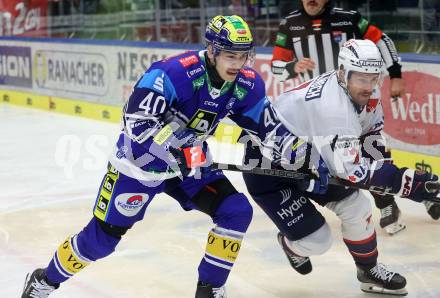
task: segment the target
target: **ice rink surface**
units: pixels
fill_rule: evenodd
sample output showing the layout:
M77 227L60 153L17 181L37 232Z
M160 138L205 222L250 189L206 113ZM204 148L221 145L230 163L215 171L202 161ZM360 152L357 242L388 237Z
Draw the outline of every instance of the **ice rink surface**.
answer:
M77 233L89 221L99 184L105 172L106 159L119 131L118 125L0 104L0 298L19 298L26 273L38 267L45 267L57 247L68 235ZM183 212L177 203L167 195L158 195L149 207L143 221L136 224L123 239L114 254L89 266L59 288L49 297L78 298L141 298L194 297L197 275L197 267L204 250L207 234L212 225L209 217L195 211ZM355 274L354 264L342 241L337 217L321 208L332 228L334 241L332 248L325 255L312 257L313 273L303 277L290 268L276 240L276 228L253 201L254 217L244 241L239 257L227 283L228 297L287 298L317 298L382 297L361 292ZM422 205L401 199L398 203L402 210L407 229L391 238L378 227L379 212L375 209L373 216L376 223L379 245L379 260L406 276L408 283L409 297L440 298L440 222L432 221ZM220 147L213 144L216 160L235 162L240 161L240 149L229 146ZM240 174L226 173L238 190L246 192Z

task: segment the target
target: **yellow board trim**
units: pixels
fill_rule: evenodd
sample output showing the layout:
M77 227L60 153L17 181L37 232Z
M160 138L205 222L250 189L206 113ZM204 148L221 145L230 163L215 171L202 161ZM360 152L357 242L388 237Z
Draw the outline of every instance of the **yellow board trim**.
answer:
M121 120L122 107L98 104L77 100L54 97L43 95L38 95L33 93L10 90L0 90L0 103L5 103L14 105L27 107L70 115L83 117L91 119L107 121L108 122L117 123Z
M39 109L41 110L57 112L69 115L82 117L116 123L120 121L122 111L121 107L91 103L78 100L60 98L26 92L10 90L0 90L0 104L5 103ZM395 164L400 167L407 167L415 169L423 169L440 175L440 156L434 156L402 151L392 149L392 156ZM242 129L235 125L226 123L220 122L215 132L214 136L217 141L226 143L235 144L240 136Z
M391 154L393 161L398 167L406 167L425 171L436 174L440 174L440 156L435 156L416 153L408 152L397 150L392 149Z
M238 255L241 245L241 240L239 240L227 237L221 236L217 234L210 231L206 247L206 253L207 253L217 258L224 260L228 262L234 263Z
M75 274L81 270L89 264L89 262L84 261L79 259L79 258L75 253L72 248L71 241L71 237L68 237L59 247L57 251L57 253L58 259L60 263L64 270L71 274Z

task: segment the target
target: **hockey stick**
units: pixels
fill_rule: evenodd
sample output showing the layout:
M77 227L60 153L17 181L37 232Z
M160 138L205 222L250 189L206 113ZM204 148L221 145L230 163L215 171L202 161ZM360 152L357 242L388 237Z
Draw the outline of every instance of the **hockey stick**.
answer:
M294 171L283 170L279 169L268 169L253 167L255 168L246 168L246 166L240 166L231 164L219 163L214 163L210 166L215 169L231 171L252 174L294 179L299 180L305 179L309 179L312 177L308 174ZM347 180L340 179L333 177L329 177L329 184L359 189L362 189L381 194L385 194L396 195L393 193L391 193L389 189L383 187L377 186L369 186L361 184L356 184L351 182ZM426 190L431 193L440 192L440 182L431 182L429 181L425 183ZM428 200L436 203L440 203L440 198L436 197Z

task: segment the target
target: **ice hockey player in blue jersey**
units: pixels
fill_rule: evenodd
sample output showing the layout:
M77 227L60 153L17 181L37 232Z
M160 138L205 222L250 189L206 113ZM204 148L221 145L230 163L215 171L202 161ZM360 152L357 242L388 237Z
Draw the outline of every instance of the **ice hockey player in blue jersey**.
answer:
M208 147L205 138L214 132L216 126L222 118L228 117L258 139L264 141L268 135L280 128L275 126L273 111L266 98L264 82L254 70L246 65L254 59L253 40L248 24L240 16L217 16L209 22L205 34L207 49L199 52L191 51L154 63L137 82L123 112L123 128L114 151L109 160L108 171L104 177L96 199L91 220L78 234L68 237L58 248L46 268L38 269L27 276L22 298L34 297L46 297L61 284L93 262L110 255L126 232L138 221L143 219L146 209L157 193L165 193L177 200L184 210L198 210L210 216L216 226L209 231L205 254L198 268L199 277L195 297L201 298L226 297L224 285L238 255L244 235L252 218L252 208L244 194L237 191L220 170L210 170Z
M408 168L400 168L386 161L387 153L382 141L383 113L378 90L380 86L383 61L376 45L368 40L352 40L346 42L339 53L338 70L323 74L279 96L274 102L274 108L278 118L290 132L308 142L295 144L296 152L301 152L312 146L316 148L328 168L331 175L354 183L380 187L385 190L382 194L393 194L419 202L435 199L439 192L429 192L426 187L426 182L434 183L439 177L428 173L420 173ZM344 242L353 258L357 269L357 277L363 291L381 294L402 295L407 294L405 277L388 269L385 265L378 263L378 250L370 202L363 191L329 184L328 191L324 194L313 194L302 192L291 179L244 174L244 179L250 195L279 228L278 241L285 253L292 267L301 274L308 274L313 270L309 256L324 254L330 247L332 242L331 230L325 219L312 202L313 201L333 211L341 221L341 230ZM246 160L264 160L258 147L246 146Z

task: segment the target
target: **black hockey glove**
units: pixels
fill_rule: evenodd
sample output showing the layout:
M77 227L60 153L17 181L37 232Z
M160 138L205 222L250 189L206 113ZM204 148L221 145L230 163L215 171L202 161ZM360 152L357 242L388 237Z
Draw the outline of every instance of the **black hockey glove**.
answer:
M436 198L439 192L437 191L429 192L426 186L426 182L438 182L438 176L436 175L424 172L422 173L406 168L400 168L394 177L393 189L391 190L397 195L404 198L408 198L412 200L417 202L421 202L425 200L431 200Z

